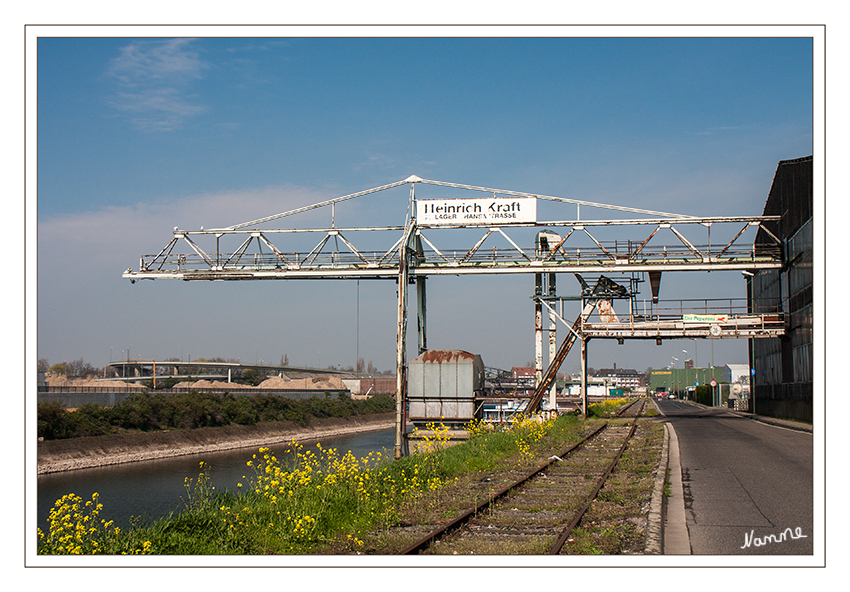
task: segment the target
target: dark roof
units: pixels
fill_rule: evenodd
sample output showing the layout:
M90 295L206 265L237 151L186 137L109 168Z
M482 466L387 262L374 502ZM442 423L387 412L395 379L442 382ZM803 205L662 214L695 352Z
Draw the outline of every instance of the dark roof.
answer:
M640 376L640 374L637 370L633 369L625 369L617 368L615 369L603 369L597 370L594 374L594 376L622 376L626 375L631 376Z
M779 161L764 209L763 215L778 215L782 217L780 221L772 221L764 222L764 227L772 232L781 239L792 236L806 221L812 217L813 207L813 156L808 156L800 158ZM760 230L756 237L756 243L771 242L766 234Z

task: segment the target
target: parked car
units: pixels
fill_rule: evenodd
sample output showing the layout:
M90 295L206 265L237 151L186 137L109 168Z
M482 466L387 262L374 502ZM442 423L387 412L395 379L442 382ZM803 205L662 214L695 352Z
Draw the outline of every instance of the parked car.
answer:
M671 393L672 394L669 394L667 398L670 399L676 399L676 395Z

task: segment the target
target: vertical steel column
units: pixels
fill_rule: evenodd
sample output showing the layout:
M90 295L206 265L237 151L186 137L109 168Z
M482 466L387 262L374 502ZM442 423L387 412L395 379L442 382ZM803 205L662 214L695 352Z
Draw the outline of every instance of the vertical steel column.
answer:
M543 331L543 320L542 303L539 299L543 294L543 275L538 272L535 276L535 372L535 389L542 381L543 364L542 360L543 354L543 339L542 335Z
M407 288L409 279L408 260L409 244L416 225L415 215L414 188L415 184L411 184L410 191L410 217L407 221L405 231L399 246L398 297L397 332L396 395L396 414L394 458L399 459L403 454L403 433L405 428L404 413L404 408L406 396L406 337L407 315Z
M554 308L550 308L549 311L548 327L549 347L549 364L551 364L555 358L557 350L556 319ZM557 412L557 380L553 380L550 392L550 413ZM556 274L551 272L548 276L548 295L553 298L556 296ZM554 300L550 300L550 306L554 307Z
M400 246L398 285L397 345L396 374L396 416L394 458L399 459L402 455L402 436L404 428L403 411L406 387L405 366L407 309L407 294L408 274L406 250L406 240Z
M418 333L418 353L421 354L427 351L427 332L426 317L427 313L426 296L426 276L417 276L416 281L417 309Z
M587 385L587 342L590 340L582 334L580 341L581 349L581 398L582 416L587 417L588 408Z
M580 316L579 325L581 364L581 415L586 418L588 414L587 356L587 344L590 338L585 335L583 329L584 321L591 313L593 309L598 304L598 300L587 300L582 297L582 310Z

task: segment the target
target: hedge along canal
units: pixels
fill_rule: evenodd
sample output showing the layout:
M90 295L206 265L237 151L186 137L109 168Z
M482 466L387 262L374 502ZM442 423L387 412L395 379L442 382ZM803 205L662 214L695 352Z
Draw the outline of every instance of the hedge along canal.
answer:
M244 483L251 473L246 464L259 447L251 445L217 451L213 449L199 453L126 463L42 474L38 476L37 510L39 527L45 530L49 513L56 500L70 492L89 500L94 492L98 493L103 507L101 517L114 521L117 526L127 529L133 517L155 519L184 509L186 495L185 480L198 478L200 462L205 462L212 486L235 492L239 482ZM386 427L385 414L379 414L372 423L359 422L348 427L356 432L316 439L315 434L321 431L321 420L313 421L316 429L289 434L307 446L314 446L318 440L324 448L337 448L343 453L349 449L356 457L364 457L373 451L391 455L394 442L394 429ZM286 458L284 452L289 444L281 438L276 444L264 443L282 460ZM345 425L337 425L336 433L344 429ZM54 460L63 455L54 455Z

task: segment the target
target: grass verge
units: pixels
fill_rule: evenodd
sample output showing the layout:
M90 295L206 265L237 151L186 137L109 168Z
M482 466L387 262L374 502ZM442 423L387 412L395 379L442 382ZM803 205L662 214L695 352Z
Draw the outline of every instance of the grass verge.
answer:
M245 464L252 476L240 485L237 493L215 491L209 484L210 467L201 462L198 478L186 480L186 510L150 523L138 522L123 532L98 516L104 507L97 498L83 505L77 497L58 500L47 533L38 532L40 554L253 554L387 553L402 542L393 542L392 528L398 524L424 524L452 516L476 497L500 487L514 472L535 467L554 450L560 450L578 439L599 420L583 420L571 415L543 422L520 417L506 430L488 431L480 425L470 426L473 438L450 447L439 429L424 452L393 461L375 453L363 458L318 446L307 448L295 442L291 448L296 460L293 466L285 466L263 447Z

